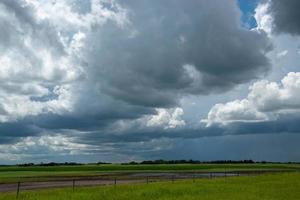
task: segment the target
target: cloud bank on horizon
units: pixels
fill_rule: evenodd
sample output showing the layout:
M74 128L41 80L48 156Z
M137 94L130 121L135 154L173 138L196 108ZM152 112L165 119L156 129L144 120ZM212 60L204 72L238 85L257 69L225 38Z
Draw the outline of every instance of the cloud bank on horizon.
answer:
M173 154L166 151L179 151L176 147L180 140L197 140L206 137L222 137L228 135L238 136L248 134L298 133L300 129L298 124L300 105L300 73L295 70L299 65L299 47L282 47L285 39L299 44L300 27L296 0L290 0L285 4L278 0L260 1L256 7L254 16L258 27L246 28L241 20L243 13L240 9L237 1L229 1L221 5L218 0L192 0L185 2L178 0L155 1L107 0L50 0L0 0L0 25L2 29L0 37L0 158L5 162L45 161L70 158L77 161L95 161L99 160L118 161L133 159L146 159L156 158L163 155L168 158ZM205 96L216 100L218 95L226 95L245 86L249 86L249 94L243 97L244 92L238 92L237 98L214 105L211 101L201 101ZM286 74L276 72L274 63L293 54L297 55L287 64L293 68L282 69ZM192 102L196 98L209 109L207 113L197 108L197 103ZM282 80L276 79L272 81L267 80L272 74L281 75ZM184 101L191 104L192 113L186 113ZM198 113L205 117L188 120ZM296 155L289 159L300 159L300 155ZM199 155L189 155L197 159Z

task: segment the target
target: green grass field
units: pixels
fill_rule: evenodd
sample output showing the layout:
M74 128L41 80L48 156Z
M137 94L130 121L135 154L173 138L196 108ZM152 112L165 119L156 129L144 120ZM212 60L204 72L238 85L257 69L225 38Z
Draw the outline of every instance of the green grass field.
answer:
M16 182L21 181L52 180L52 179L73 177L90 176L99 176L104 175L105 172L124 172L122 173L131 172L138 172L169 171L167 172L174 171L178 172L191 171L201 171L205 172L224 171L244 171L267 170L300 170L300 165L290 164L178 164L170 165L172 164L154 165L126 165L110 164L108 165L92 165L70 166L61 166L47 167L43 166L23 167L0 167L0 183Z
M209 179L198 179L194 182L190 180L172 182L165 182L145 184L119 185L115 186L87 187L76 188L74 193L71 188L34 191L21 191L19 199L24 200L68 200L66 199L79 200L85 199L92 200L116 200L120 199L125 200L154 200L173 200L177 199L184 200L264 200L300 200L300 173L285 173L283 174L238 177ZM0 196L0 200L8 200L17 198L15 193L2 193Z

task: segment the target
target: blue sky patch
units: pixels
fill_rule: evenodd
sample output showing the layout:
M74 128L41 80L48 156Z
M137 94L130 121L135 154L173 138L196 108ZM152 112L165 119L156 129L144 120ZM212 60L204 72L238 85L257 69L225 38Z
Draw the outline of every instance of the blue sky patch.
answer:
M242 18L243 25L250 29L256 27L257 25L256 21L254 17L255 8L256 8L260 0L239 0L238 3L240 8L243 13Z

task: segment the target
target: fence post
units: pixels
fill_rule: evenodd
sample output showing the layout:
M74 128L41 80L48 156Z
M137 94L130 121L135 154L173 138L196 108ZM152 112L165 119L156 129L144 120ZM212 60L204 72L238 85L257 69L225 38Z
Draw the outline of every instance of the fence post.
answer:
M114 182L114 186L116 186L117 182L117 178L115 176Z
M20 187L20 182L18 182L17 185L17 190L16 199L20 198L19 197Z
M193 173L193 184L195 181L195 175Z
M73 193L75 189L75 179L73 179L72 183Z

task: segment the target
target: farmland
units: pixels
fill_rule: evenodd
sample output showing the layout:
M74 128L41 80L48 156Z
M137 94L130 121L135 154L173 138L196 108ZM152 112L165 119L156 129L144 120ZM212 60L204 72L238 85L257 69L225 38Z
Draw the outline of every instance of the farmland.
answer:
M0 167L0 183L12 183L20 181L22 182L33 181L42 181L62 179L97 177L121 176L128 173L139 172L143 172L147 173L154 172L233 172L237 171L242 172L269 171L294 171L300 169L300 165L294 164L176 164L146 165L131 165L109 164L103 165L90 165L68 166L36 166L22 167L16 166Z
M46 200L56 199L54 200L70 199L74 200L85 199L93 200L100 199L106 200L113 199L123 199L138 200L143 199L147 200L154 199L172 200L176 199L191 200L195 199L212 200L216 199L229 200L237 199L240 200L258 200L262 199L271 200L296 200L300 199L300 174L296 172L293 173L287 173L269 174L254 176L248 176L232 177L212 179L196 179L195 181L189 180L179 180L175 182L168 181L151 183L148 184L144 183L120 185L115 186L79 187L73 191L72 188L53 189L29 191L21 191L18 199L29 200L33 199ZM11 192L7 193L0 193L0 200L8 200L16 198L16 194Z

